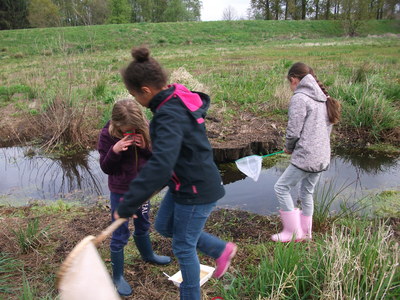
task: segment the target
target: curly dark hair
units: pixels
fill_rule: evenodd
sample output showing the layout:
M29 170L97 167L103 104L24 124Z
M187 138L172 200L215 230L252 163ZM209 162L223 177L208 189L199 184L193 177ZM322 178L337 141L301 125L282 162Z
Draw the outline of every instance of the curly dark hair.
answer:
M140 94L142 86L150 86L154 88L160 89L166 85L168 78L166 73L159 63L155 59L150 56L150 50L145 47L139 47L137 48L133 48L131 53L133 58L133 61L129 63L127 67L121 70L121 74L125 85L128 91L134 91Z

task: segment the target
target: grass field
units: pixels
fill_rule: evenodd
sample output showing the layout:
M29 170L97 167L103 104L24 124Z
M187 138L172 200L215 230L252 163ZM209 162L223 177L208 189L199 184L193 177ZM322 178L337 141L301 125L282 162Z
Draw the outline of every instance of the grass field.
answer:
M288 69L295 61L302 61L312 66L321 80L329 87L332 95L343 101L344 109L342 125L365 130L373 137L379 138L382 132L399 127L400 71L400 40L398 36L400 30L399 21L372 21L365 24L361 36L356 38L344 37L340 22L326 21L239 21L235 22L214 22L116 25L83 27L32 29L8 31L0 31L0 108L11 107L17 108L12 113L16 118L44 114L54 107L55 102L62 102L73 110L84 111L86 123L81 125L97 129L108 118L110 103L126 93L118 71L130 61L130 47L145 44L149 45L154 56L171 72L178 70L188 73L195 82L200 82L212 96L214 107L225 107L225 118L234 115L239 109L251 111L257 115L285 119L290 95L285 78Z
M360 218L350 212L342 217L328 217L313 225L313 241L298 243L275 243L270 240L270 235L279 231L279 218L256 215L242 211L219 209L212 213L206 225L206 231L238 244L239 250L227 274L219 280L212 279L202 287L202 300L208 300L218 296L226 300L301 299L398 299L400 279L399 264L399 219ZM87 235L97 235L109 221L109 209L104 206L85 208L58 201L47 206L35 204L30 207L0 207L1 216L0 223L0 299L21 300L39 299L48 300L59 299L55 285L56 273L62 262L74 246ZM125 299L143 300L148 299L178 299L178 290L162 272L171 275L180 270L176 258L169 266L158 266L142 262L135 244L130 241L125 248L125 277L134 290L134 295ZM173 256L170 240L162 237L153 230L151 234L155 253ZM98 250L110 273L109 240L100 245ZM199 253L201 263L212 266L215 260Z
M343 121L340 126L354 131L363 130L373 139L379 140L383 134L400 127L400 30L398 21L373 21L366 23L358 38L346 38L340 22L326 21L238 21L224 22L137 24L0 31L0 138L7 139L9 133L26 133L31 139L51 147L51 143L79 143L84 147L97 133L99 128L109 116L110 107L115 99L127 94L118 71L129 62L131 46L148 44L156 58L177 78L192 87L200 87L212 94L213 104L211 111L225 111L221 118L228 119L243 111L251 112L255 116L285 121L290 93L284 76L293 62L302 61L312 66L320 79L328 86L331 94L343 102ZM272 218L222 210L212 213L207 230L223 238L237 242L240 250L229 273L221 280L211 280L202 288L204 300L219 296L229 299L396 299L399 295L400 274L398 268L399 219L363 219L353 215L337 219L324 215L316 224L314 240L309 243L278 245L269 240L270 235L278 231L279 220ZM0 299L56 299L55 273L64 257L83 236L99 232L110 218L106 207L85 209L57 202L54 206L23 208L1 207L0 229ZM162 275L161 268L140 263L136 249L131 242L127 248L127 278L134 286L136 299L177 299L178 290ZM399 194L394 193L369 200L373 203L389 196L389 205L376 208L380 217L392 207ZM172 256L170 244L154 233L154 243L157 251ZM179 268L176 262L162 270L172 275ZM104 245L99 251L105 261L109 258L108 246ZM202 256L202 262L214 264ZM13 130L6 131L8 124Z
M344 35L344 31L340 22L330 21L234 21L226 22L213 22L158 23L146 23L111 25L100 25L96 26L13 30L0 32L2 56L15 54L30 55L56 53L64 54L64 50L73 53L92 51L123 50L137 44L146 43L152 47L179 46L186 44L199 45L234 44L248 44L273 41L278 40L340 37ZM379 35L390 32L397 33L400 25L394 21L370 21L361 28L360 35L365 36L369 34Z

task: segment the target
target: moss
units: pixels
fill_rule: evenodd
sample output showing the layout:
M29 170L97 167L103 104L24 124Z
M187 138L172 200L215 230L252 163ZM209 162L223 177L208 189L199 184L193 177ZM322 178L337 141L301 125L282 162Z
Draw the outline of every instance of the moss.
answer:
M369 145L367 148L370 150L387 154L392 154L396 155L400 154L400 148L395 146L396 145L392 145L384 143L379 143L377 144Z

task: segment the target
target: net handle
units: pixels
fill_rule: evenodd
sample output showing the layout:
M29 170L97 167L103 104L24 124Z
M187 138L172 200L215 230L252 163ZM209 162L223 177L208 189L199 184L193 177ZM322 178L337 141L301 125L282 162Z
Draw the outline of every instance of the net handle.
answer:
M284 150L283 150L281 151L280 151L273 153L265 155L261 156L263 157L266 157L278 154L283 153L284 153Z
M110 235L119 227L129 219L126 218L120 218L116 220L110 225L106 228L97 236L93 239L93 243L94 243L96 247L100 244Z

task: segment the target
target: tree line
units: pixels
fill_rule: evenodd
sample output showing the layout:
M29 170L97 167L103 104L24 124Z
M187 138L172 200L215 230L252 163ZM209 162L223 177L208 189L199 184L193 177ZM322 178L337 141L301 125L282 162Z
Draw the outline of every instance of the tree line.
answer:
M335 19L339 20L348 19L364 20L373 19L393 19L398 17L400 6L400 0L251 0L249 13L254 19L275 20L286 19L296 20L313 19L326 20Z
M0 29L14 29L36 27L74 26L121 23L200 21L202 0L0 0ZM388 19L399 18L400 0L250 0L247 19L281 20L322 19L360 20L375 19ZM221 19L230 20L235 19L234 14L230 7L221 12Z
M15 29L35 27L76 26L106 24L142 22L167 22L190 21L200 21L201 0L0 0L0 29Z

